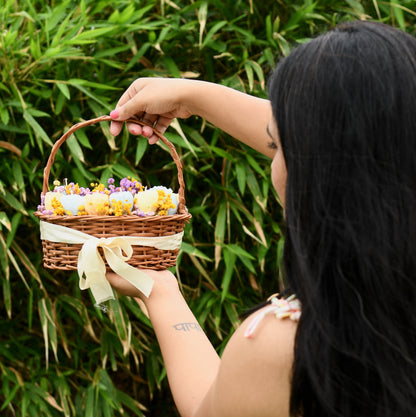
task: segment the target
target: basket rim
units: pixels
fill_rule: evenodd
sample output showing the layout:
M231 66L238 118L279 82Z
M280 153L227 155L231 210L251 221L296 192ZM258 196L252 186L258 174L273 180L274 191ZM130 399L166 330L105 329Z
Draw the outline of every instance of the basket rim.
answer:
M61 216L44 214L39 211L35 211L33 214L41 220L48 221L58 222L59 221L72 221L76 219L83 220L102 220L110 222L114 222L126 220L131 221L141 221L145 222L158 220L163 221L189 219L193 216L187 211L184 213L179 213L171 215L154 215L150 216L126 215L117 216L105 215L63 215Z

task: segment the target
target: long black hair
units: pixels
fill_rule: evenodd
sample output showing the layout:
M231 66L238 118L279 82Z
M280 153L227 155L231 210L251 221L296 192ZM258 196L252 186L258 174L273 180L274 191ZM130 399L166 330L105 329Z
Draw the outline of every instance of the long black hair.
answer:
M297 331L292 381L291 412L293 416L314 417L338 416L347 417L408 417L416 413L416 40L408 34L383 24L372 22L351 22L340 26L296 48L278 64L269 84L269 95L280 136L288 172L285 204L286 234L283 262L286 280L302 302L302 314Z

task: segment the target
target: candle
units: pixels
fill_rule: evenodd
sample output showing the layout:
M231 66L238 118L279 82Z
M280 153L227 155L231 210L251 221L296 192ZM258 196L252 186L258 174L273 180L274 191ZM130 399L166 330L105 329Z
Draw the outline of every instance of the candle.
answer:
M90 215L104 215L109 214L109 198L106 193L98 192L94 192L85 196L85 208L86 212Z
M84 212L85 210L85 196L82 196L78 194L68 194L66 195L62 195L60 201L62 205L66 215L71 215L76 216L80 212Z
M158 201L159 195L156 189L153 188L148 190L136 193L134 201L134 205L136 209L146 213L155 212L155 206Z
M119 216L125 214L131 214L133 207L133 196L131 192L127 191L121 191L112 193L109 197L110 205L113 211L114 215Z
M55 207L52 207L56 204L53 204L53 199L57 199L55 200L59 202L61 201L61 198L64 194L60 192L52 191L50 191L45 194L44 203L45 209L49 211L54 211Z
M176 207L172 208L169 208L167 214L169 215L173 215L177 213L178 205L179 201L179 197L177 193L173 193L171 194L172 204Z

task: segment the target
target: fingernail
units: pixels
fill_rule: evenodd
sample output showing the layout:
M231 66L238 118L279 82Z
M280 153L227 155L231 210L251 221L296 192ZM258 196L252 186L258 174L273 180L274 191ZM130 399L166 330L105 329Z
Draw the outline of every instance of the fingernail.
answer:
M117 109L110 112L110 117L114 119L117 119L119 117L119 113Z

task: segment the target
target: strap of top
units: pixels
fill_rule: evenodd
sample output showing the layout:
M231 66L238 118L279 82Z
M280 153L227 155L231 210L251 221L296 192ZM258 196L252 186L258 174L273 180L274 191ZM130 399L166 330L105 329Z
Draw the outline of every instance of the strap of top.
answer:
M247 338L251 338L253 334L258 325L262 320L266 314L272 313L279 319L283 319L288 318L294 321L299 321L301 313L301 305L298 299L293 295L287 298L278 298L277 294L270 297L270 306L263 309L255 315L246 329L244 335Z

